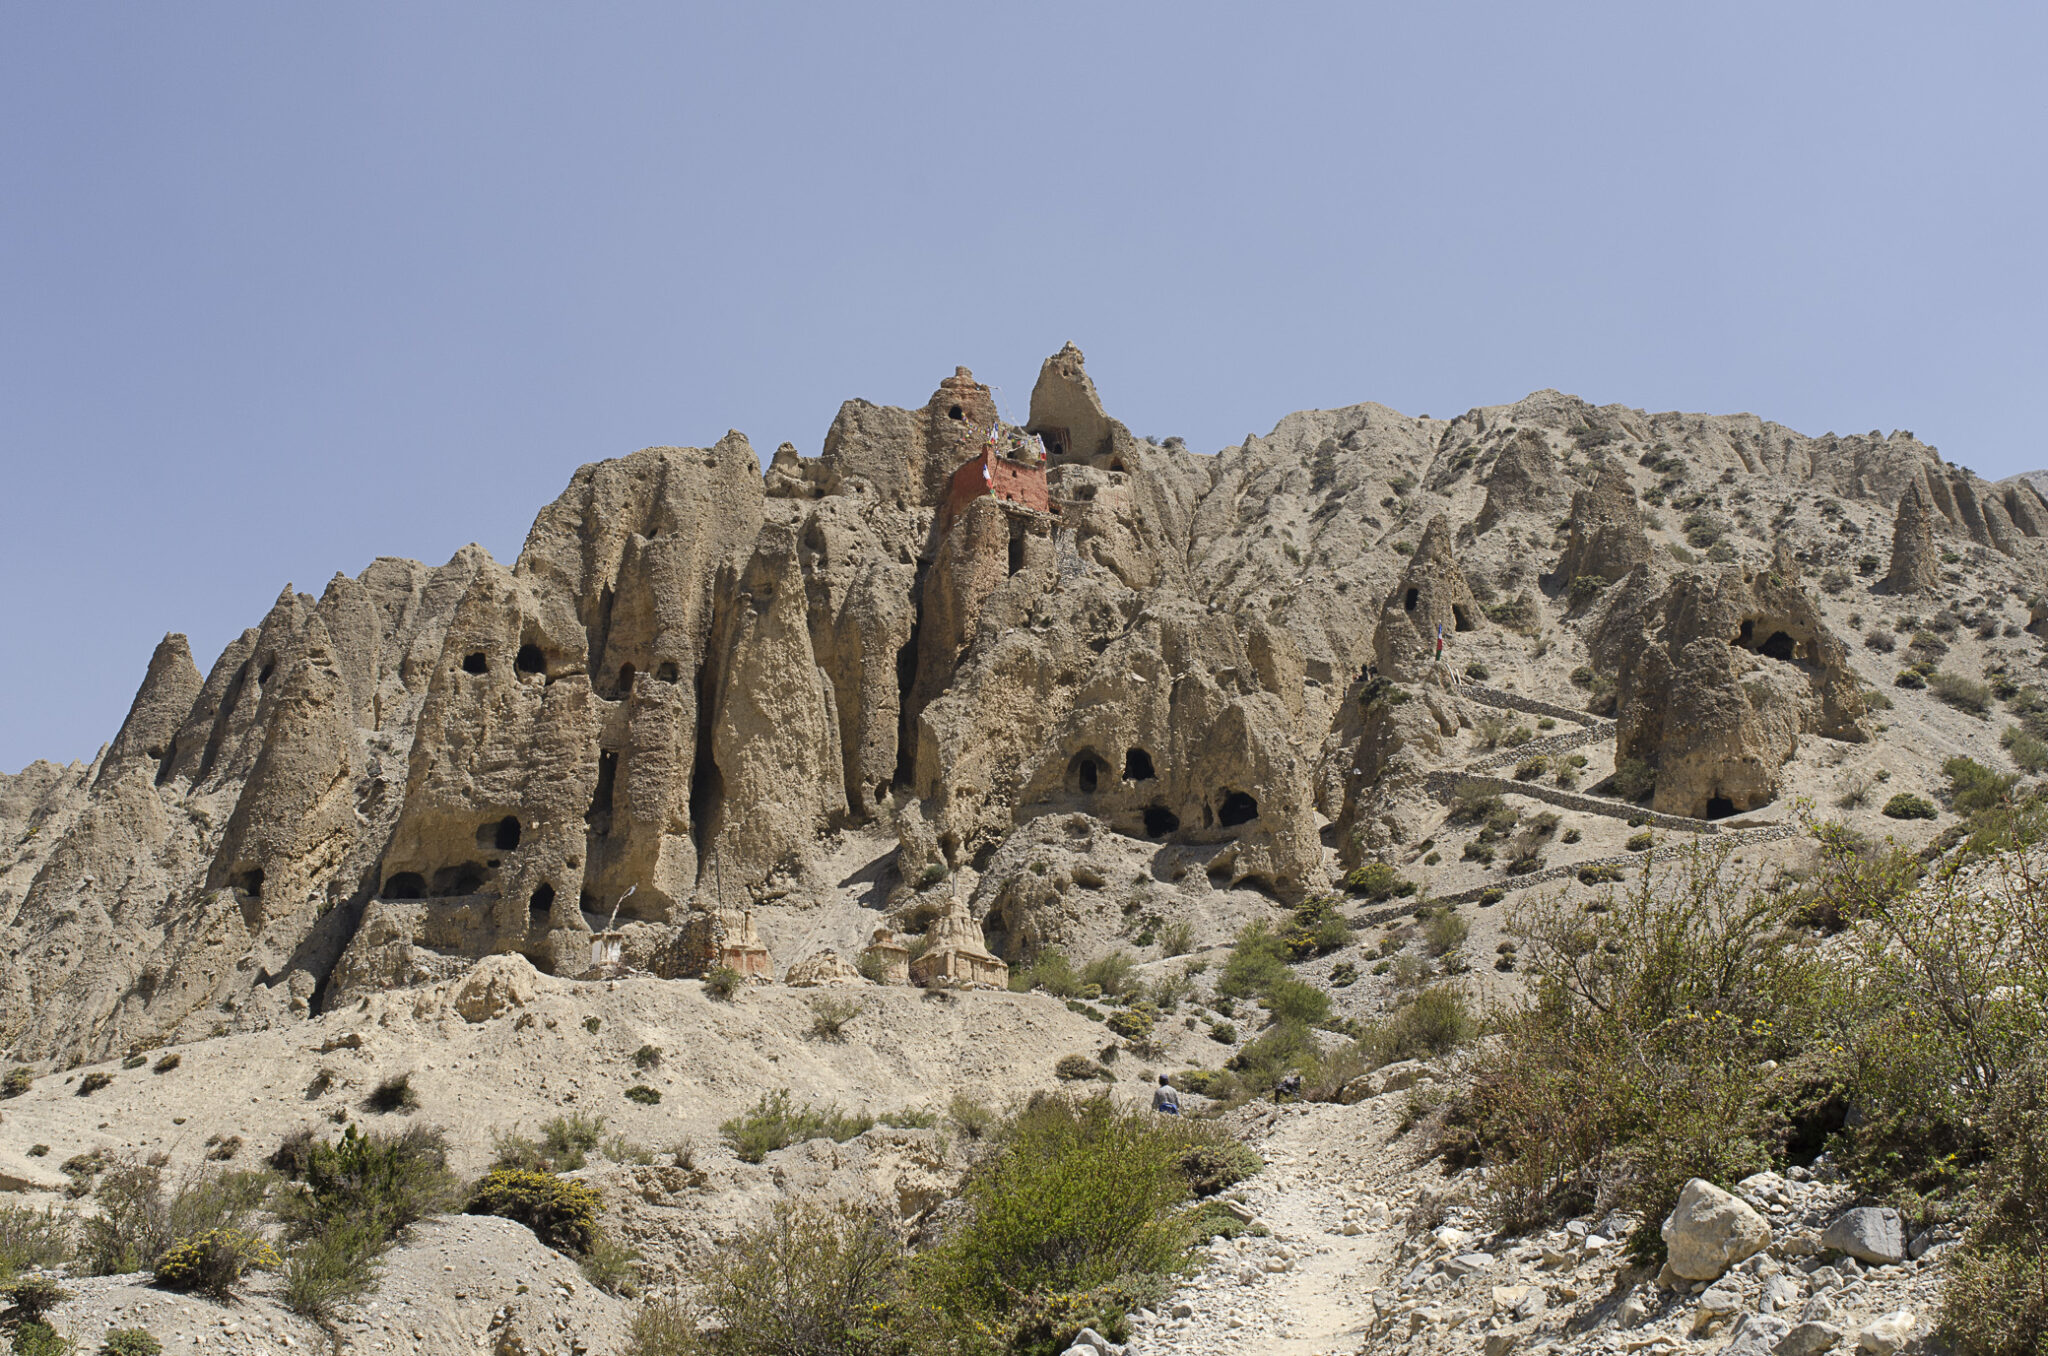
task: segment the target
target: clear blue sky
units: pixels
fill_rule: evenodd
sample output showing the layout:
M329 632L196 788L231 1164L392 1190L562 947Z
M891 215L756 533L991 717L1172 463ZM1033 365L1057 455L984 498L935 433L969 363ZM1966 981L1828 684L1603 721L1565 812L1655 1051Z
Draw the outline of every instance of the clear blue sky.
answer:
M737 426L766 454L785 438L812 455L843 397L918 404L955 363L968 363L1021 416L1039 360L1073 338L1110 405L1135 430L1214 451L1296 409L1372 400L1439 417L1547 387L1658 410L1753 411L1809 432L1908 428L1993 478L2048 463L2043 437L2048 20L2038 4L950 4L114 4L5 0L0 15L0 764L87 757L114 732L160 634L187 631L202 667L290 581L309 592L385 553L439 562L472 539L509 562L532 516L580 463L659 443L705 444Z

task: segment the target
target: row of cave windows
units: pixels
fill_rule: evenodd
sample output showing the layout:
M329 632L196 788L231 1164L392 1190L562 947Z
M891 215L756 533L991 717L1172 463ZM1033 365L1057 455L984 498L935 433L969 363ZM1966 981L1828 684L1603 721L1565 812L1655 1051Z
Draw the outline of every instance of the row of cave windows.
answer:
M514 669L519 674L547 675L546 656L537 645L527 644L521 647L515 656ZM467 653L461 662L462 671L472 675L483 675L489 672L489 659L485 651ZM664 661L657 668L654 675L657 681L672 684L678 681L680 676L678 666L672 661ZM637 671L632 663L622 665L618 675L617 691L630 691Z
M1259 816L1256 799L1243 791L1226 790L1215 813L1215 823L1223 827L1234 827L1250 822ZM1096 794L1107 764L1090 750L1077 755L1071 766L1076 785L1083 794ZM1153 781L1157 774L1150 752L1134 745L1126 751L1122 775L1125 782ZM1146 835L1156 838L1163 837L1180 829L1180 818L1164 805L1154 804L1142 811ZM1204 816L1206 821L1210 812L1205 805Z

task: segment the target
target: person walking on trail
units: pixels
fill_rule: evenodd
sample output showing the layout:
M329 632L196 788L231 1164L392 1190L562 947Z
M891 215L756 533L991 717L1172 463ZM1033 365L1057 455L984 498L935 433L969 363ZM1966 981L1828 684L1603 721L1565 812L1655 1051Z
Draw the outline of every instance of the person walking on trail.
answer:
M1152 1106L1157 1113L1176 1116L1181 1113L1177 1091L1170 1083L1170 1076L1163 1072L1159 1076L1159 1086L1155 1089Z

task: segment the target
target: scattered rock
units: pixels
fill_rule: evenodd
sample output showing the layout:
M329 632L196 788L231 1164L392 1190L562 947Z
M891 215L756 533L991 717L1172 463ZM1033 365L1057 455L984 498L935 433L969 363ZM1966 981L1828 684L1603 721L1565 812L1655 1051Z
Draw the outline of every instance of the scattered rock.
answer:
M1767 1247L1771 1234L1769 1226L1753 1209L1733 1195L1697 1177L1685 1183L1675 1209L1662 1225L1662 1236L1668 1248L1668 1268L1674 1275L1688 1280L1707 1281L1718 1279L1728 1268Z
M1907 1258L1907 1245L1902 1218L1894 1208L1860 1207L1845 1212L1831 1223L1822 1235L1823 1245L1866 1263L1887 1266Z

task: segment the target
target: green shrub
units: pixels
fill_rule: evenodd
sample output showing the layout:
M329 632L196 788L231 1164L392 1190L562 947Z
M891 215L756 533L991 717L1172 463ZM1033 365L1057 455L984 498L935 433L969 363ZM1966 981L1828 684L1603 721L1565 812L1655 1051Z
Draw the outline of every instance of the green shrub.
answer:
M1119 949L1089 962L1082 968L1079 978L1084 988L1091 985L1097 986L1102 994L1115 996L1125 993L1132 985L1136 964L1135 959L1126 951Z
M1289 977L1270 987L1262 1001L1277 1021L1284 1023L1299 1023L1312 1026L1328 1021L1331 1014L1330 997L1316 986Z
M1979 1188L1984 1205L1965 1243L1948 1261L1939 1322L1939 1333L1967 1356L2036 1356L2038 1335L2048 1331L2048 1066L2039 1056L2024 1065L1998 1089L1984 1128L1991 1150Z
M1329 982L1333 987L1344 988L1356 982L1358 974L1356 965L1346 960L1332 967L1329 977Z
M1238 1034L1234 1024L1228 1021L1222 1021L1217 1023L1209 1029L1210 1039L1225 1044L1235 1044Z
M633 1060L635 1067L645 1071L656 1069L661 1065L663 1052L660 1048L651 1044L644 1044L634 1053Z
M1186 1179L1190 1194L1198 1198L1213 1196L1262 1171L1265 1161L1248 1146L1234 1139L1219 1135L1215 1140L1194 1145L1184 1150L1177 1161L1177 1167Z
M197 1292L218 1300L229 1300L242 1277L251 1270L273 1270L282 1264L277 1254L260 1236L234 1229L223 1228L210 1230L174 1245L159 1258L154 1267L154 1282L164 1288Z
M1894 685L1899 688L1911 690L1918 690L1927 688L1927 680L1918 672L1910 668L1901 670L1895 676Z
M1461 852L1461 859L1490 865L1495 859L1497 854L1491 844L1481 839L1475 839L1465 844Z
M1886 817L1894 819L1935 819L1938 813L1936 807L1924 797L1900 791L1887 801L1881 812Z
M160 1356L163 1349L161 1343L144 1328L118 1328L109 1330L102 1339L99 1356Z
M1061 998L1073 999L1079 997L1083 984L1067 957L1057 949L1045 948L1038 953L1029 964L1012 971L1009 986L1013 991L1024 992L1037 988Z
M314 1237L348 1224L361 1225L383 1243L423 1218L450 1209L460 1197L458 1181L448 1167L446 1141L440 1130L415 1126L396 1134L362 1133L351 1124L334 1143L315 1142L308 1153L304 1178L297 1191L282 1196L278 1213L287 1221L289 1235L298 1238Z
M1941 671L1933 676L1930 685L1936 696L1951 707L1980 716L1989 713L1992 702L1992 694L1987 684Z
M958 1331L983 1314L1008 1315L1027 1297L1081 1293L1130 1276L1162 1276L1180 1267L1193 1237L1178 1207L1189 1195L1179 1160L1186 1147L1186 1130L1172 1119L1118 1108L1106 1094L1088 1098L1042 1095L1033 1099L996 1137L994 1149L972 1168L962 1186L966 1223L913 1263L917 1291L946 1326Z
M1465 676L1473 681L1486 682L1491 676L1490 670L1486 664L1480 661L1472 661L1465 666Z
M1593 885L1618 882L1623 879L1624 873L1620 866L1610 863L1588 865L1580 868L1576 874L1580 884Z
M1420 888L1416 882L1402 878L1393 866L1383 862L1376 861L1366 863L1354 869L1344 877L1345 890L1374 902L1414 896Z
M1620 798L1630 801L1640 801L1648 797L1655 789L1656 779L1655 769L1642 759L1631 757L1617 758L1615 771L1612 777L1614 791Z
M163 1074L177 1069L181 1063L181 1054L173 1052L161 1056L152 1067L152 1072L156 1074Z
M717 1000L730 1001L745 985L745 976L732 967L721 965L708 970L703 980L704 989L707 995Z
M288 1252L283 1263L281 1298L290 1310L323 1323L333 1321L345 1307L361 1300L375 1288L379 1271L378 1257L390 1244L370 1225L348 1219L304 1240Z
M1208 1200L1188 1210L1183 1217L1197 1242L1219 1237L1231 1240L1244 1235L1267 1236L1271 1233L1265 1225L1240 1219L1224 1202Z
M1162 952L1165 956L1172 957L1184 955L1194 950L1194 929L1191 923L1184 920L1178 920L1162 926L1158 934L1158 941Z
M1469 922L1451 906L1443 906L1430 910L1422 920L1425 949L1433 956L1445 956L1463 947L1469 933Z
M1662 1249L1656 1231L1683 1181L1694 1176L1730 1182L1773 1161L1772 1083L1756 1074L1764 1060L1783 1060L1838 1028L1834 1014L1845 984L1834 964L1813 953L1791 921L1800 905L1791 893L1762 890L1729 867L1732 843L1694 843L1665 854L1603 912L1589 913L1553 895L1525 897L1508 919L1534 1002L1499 1018L1505 1039L1480 1053L1471 1086L1450 1099L1439 1144L1455 1163L1485 1163L1489 1207L1499 1227L1519 1230L1590 1208L1596 1194L1647 1222L1629 1242L1639 1260L1653 1261Z
M1148 1004L1137 1004L1111 1013L1106 1021L1109 1030L1120 1037L1133 1042L1148 1041L1154 1029L1155 1013Z
M1531 781L1539 779L1549 771L1551 766L1550 759L1544 755L1534 755L1521 761L1515 769L1514 779L1520 781Z
M1114 1075L1096 1061L1083 1054L1070 1054L1060 1058L1055 1065L1055 1076L1063 1081L1088 1081L1100 1078L1106 1081L1113 1081Z
M1499 887L1490 887L1481 891L1477 901L1479 907L1486 908L1498 903L1506 897L1506 890Z
M1479 1027L1463 994L1449 987L1427 988L1382 1019L1368 1024L1355 1043L1336 1060L1324 1081L1323 1093L1333 1097L1351 1077L1398 1061L1444 1055L1474 1038Z
M131 1070L142 1067L148 1062L147 1057L139 1053L130 1055L123 1059L121 1067L125 1070Z
M19 1317L25 1321L39 1321L57 1306L74 1298L74 1294L51 1277L34 1277L13 1282L0 1290Z
M622 1296L631 1296L637 1293L639 1272L642 1255L638 1250L600 1230L594 1235L589 1248L578 1260L579 1267L590 1282L607 1293Z
M1255 919L1242 929L1217 981L1217 992L1232 997L1251 997L1262 993L1272 985L1288 977L1285 945L1263 919Z
M2001 743L2014 764L2023 771L2032 774L2039 774L2048 770L2048 743L2034 736L2019 726L2010 726L2001 737Z
M85 1074L81 1079L75 1095L81 1097L88 1096L110 1085L114 1081L113 1074L102 1071Z
M1949 758L1942 765L1943 774L1949 779L1951 787L1951 804L1958 814L1971 816L1995 809L2004 804L2018 779L2017 774L2000 774L1966 757Z
M80 1260L88 1273L107 1275L150 1269L173 1244L215 1230L254 1234L260 1212L270 1196L272 1178L266 1173L215 1170L193 1174L172 1185L166 1182L162 1168L150 1163L117 1162L103 1173L93 1194L100 1213L84 1220L81 1231Z
M39 1210L23 1206L0 1205L0 1282L30 1267L55 1267L68 1260L71 1254L72 1218L50 1206Z
M1636 852L1646 851L1652 847L1654 842L1654 834L1646 830L1632 835L1625 844L1627 851Z
M26 1093L35 1081L35 1074L27 1067L17 1065L9 1070L5 1077L0 1079L0 1098L16 1098Z
M703 1352L719 1356L770 1356L806 1352L877 1356L900 1349L886 1327L900 1296L906 1261L889 1223L872 1213L849 1207L783 1200L775 1204L770 1219L721 1248L699 1285L698 1302L716 1321L701 1338L687 1313L666 1318L658 1308L644 1309L635 1324L635 1352L645 1356ZM674 1329L674 1346L652 1345L661 1330Z
M794 1106L788 1089L780 1089L764 1095L746 1112L721 1124L720 1133L743 1161L759 1164L768 1152L811 1139L826 1137L841 1143L866 1131L875 1124L872 1116L847 1114L835 1105Z
M495 1168L476 1184L465 1210L467 1214L506 1217L528 1226L545 1246L579 1256L588 1254L598 1234L597 1219L602 1200L595 1189L582 1182L543 1173Z
M662 1092L647 1085L636 1084L627 1088L623 1094L627 1100L644 1105L658 1105L662 1100Z
M58 1334L50 1324L39 1320L24 1320L16 1327L11 1343L11 1351L17 1356L68 1356L75 1348L72 1342Z

